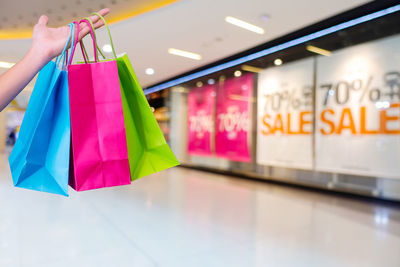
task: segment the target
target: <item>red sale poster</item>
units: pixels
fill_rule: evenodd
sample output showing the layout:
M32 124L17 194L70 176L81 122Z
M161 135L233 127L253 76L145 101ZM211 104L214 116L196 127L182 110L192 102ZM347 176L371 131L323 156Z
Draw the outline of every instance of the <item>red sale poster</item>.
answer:
M251 109L251 101L253 89L253 74L247 74L240 77L231 78L226 80L222 85L218 87L217 96L216 119L216 128L215 147L217 156L230 159L230 160L235 161L250 162L251 158L249 146L250 119L249 116Z
M213 117L215 98L215 90L213 85L207 85L199 88L194 88L189 91L188 98L188 154L208 156L212 154L211 143L211 139L213 135L214 124Z

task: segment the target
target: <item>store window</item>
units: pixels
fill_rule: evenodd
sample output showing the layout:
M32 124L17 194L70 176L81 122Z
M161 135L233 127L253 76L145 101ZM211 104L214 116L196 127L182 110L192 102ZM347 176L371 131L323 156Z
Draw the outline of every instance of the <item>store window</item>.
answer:
M170 88L169 100L171 112L169 124L171 146L183 165L230 172L257 178L265 178L384 197L400 197L400 26L400 12L396 12L289 48Z

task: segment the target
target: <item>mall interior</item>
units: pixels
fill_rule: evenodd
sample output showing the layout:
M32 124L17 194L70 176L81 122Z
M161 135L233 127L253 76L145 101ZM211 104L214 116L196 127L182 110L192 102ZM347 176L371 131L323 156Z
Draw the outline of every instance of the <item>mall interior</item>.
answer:
M7 74L31 47L33 28L42 14L48 15L48 27L60 27L105 8L111 9L105 18L109 25L111 40L105 26L95 30L97 50L89 34L82 39L88 54L88 63L78 48L71 66L66 67L67 58L59 69L68 79L69 100L62 102L69 113L64 118L49 110L51 97L39 97L41 72L0 112L0 267L255 267L261 266L400 267L400 1L337 0L333 1L304 0L294 1L246 0L112 0L22 1L0 1L0 75ZM126 131L116 139L98 138L104 158L86 155L97 167L88 171L79 165L84 152L95 150L84 134L92 113L82 112L72 102L99 105L97 100L77 101L89 96L84 85L73 95L74 83L70 80L79 78L77 85L89 76L73 76L73 66L88 66L93 80L96 64L114 64L118 89L102 98L119 97L119 116L93 114L92 120L114 134L118 120ZM106 154L123 143L129 184L107 187L106 175L123 176L119 165L105 168ZM27 183L45 183L32 164L38 164L59 187L63 176L65 195L46 190L44 185L29 187ZM64 141L54 141L54 135L40 135L40 130L55 120L69 129ZM99 167L105 185L90 188L78 187L78 178L90 180ZM135 73L124 82L119 59L128 56ZM108 83L90 81L94 99L105 92ZM146 165L151 171L134 178L136 166ZM134 127L125 115L130 114L124 99L133 106ZM61 92L63 86L49 86L43 92ZM114 72L106 70L97 80L107 80ZM129 154L138 147L146 151L138 156ZM16 173L16 163L23 164L25 172ZM124 93L127 88L137 88L137 95ZM103 54L104 61L97 61L96 54ZM83 143L82 155L77 149ZM154 147L164 143L162 150ZM4 88L0 77L0 92Z

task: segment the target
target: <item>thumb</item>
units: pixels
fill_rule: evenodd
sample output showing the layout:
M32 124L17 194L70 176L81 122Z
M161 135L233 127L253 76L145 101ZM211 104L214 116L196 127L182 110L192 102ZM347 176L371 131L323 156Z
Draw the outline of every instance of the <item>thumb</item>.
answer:
M38 25L42 25L46 26L48 22L49 19L48 18L46 15L41 15L38 21Z

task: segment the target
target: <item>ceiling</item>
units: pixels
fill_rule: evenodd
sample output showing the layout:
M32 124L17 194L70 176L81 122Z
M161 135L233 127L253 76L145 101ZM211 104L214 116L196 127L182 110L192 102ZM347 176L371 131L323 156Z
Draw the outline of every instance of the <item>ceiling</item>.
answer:
M112 24L111 30L117 53L127 52L140 81L143 86L147 86L218 60L276 38L324 19L368 2L364 0L338 0L334 1L304 0L297 1L287 0L274 1L266 0L181 0L165 6ZM29 48L30 40L21 39L19 40L0 40L0 61L17 62ZM36 1L10 1L0 0L1 8L0 15L0 24L3 25L1 18L5 13L14 13L18 17L17 4L22 11L28 8L20 2L30 3L35 2L36 14L49 13L47 3L56 2L48 0ZM111 8L111 14L117 13L121 6L125 5L128 0L79 0L83 5L89 3L92 9L96 10L105 6ZM233 16L259 26L265 30L265 34L259 35L224 22L225 16ZM167 53L168 48L177 48L202 54L202 59L198 61L171 55ZM51 13L56 19L50 18L50 24L57 25L57 16L61 16L64 12L71 14L75 12L81 14L82 9L79 5L71 4L64 9L54 9ZM104 30L99 30L98 38L100 47L108 42ZM155 69L155 74L151 76L145 74L145 69L149 67ZM141 0L130 1L130 3L141 3L146 2ZM110 15L111 20L118 20L119 14L114 17ZM8 6L13 6L13 11L6 10ZM263 15L268 15L269 19L263 19ZM89 13L86 7L82 10ZM169 1L157 1L165 3ZM135 14L131 9L130 13Z
M88 0L56 1L52 0L18 1L10 1L0 0L1 5L0 14L0 39L31 38L32 28L41 14L46 14L49 18L53 27L64 25L75 19L84 17L93 12L106 7L112 8L113 12L108 16L108 22L115 22L154 10L165 6L179 0L137 0L133 1L127 0L96 0L98 1Z

